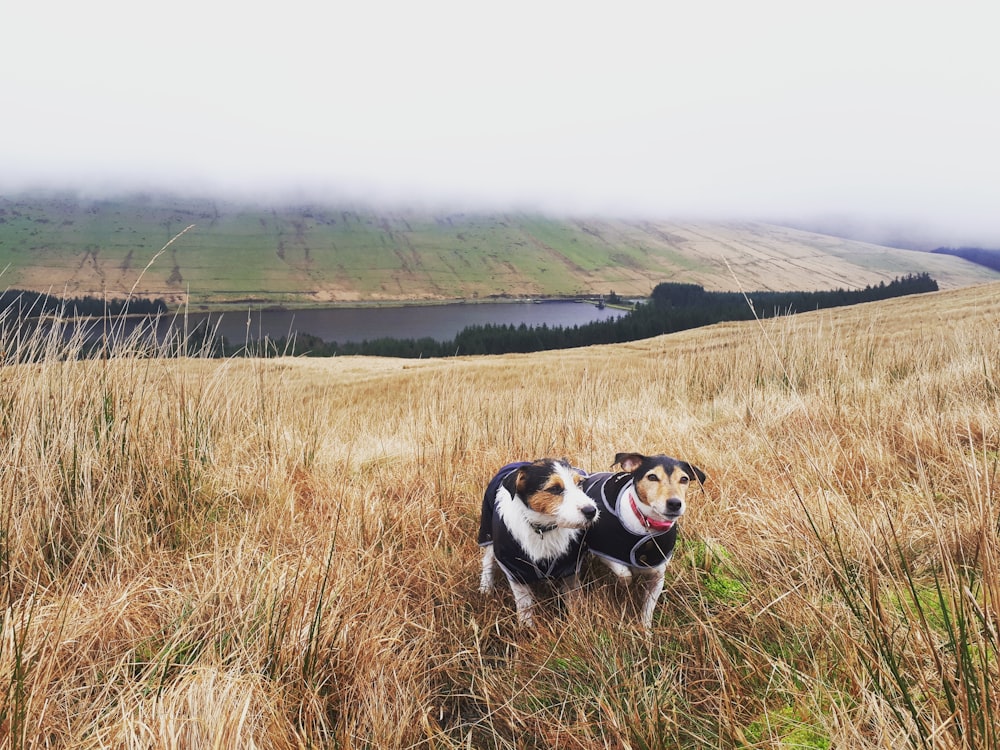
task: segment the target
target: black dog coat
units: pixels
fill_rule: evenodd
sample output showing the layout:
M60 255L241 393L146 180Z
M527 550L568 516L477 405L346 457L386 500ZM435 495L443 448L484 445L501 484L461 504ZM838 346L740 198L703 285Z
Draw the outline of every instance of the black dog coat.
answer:
M531 462L513 462L504 466L488 485L483 500L481 520L478 538L479 547L493 545L495 561L510 579L523 584L532 584L548 579L569 577L578 574L581 565L582 534L570 546L566 553L550 560L532 561L521 545L512 535L497 512L497 495L502 487L514 498L516 494L517 471ZM538 533L546 533L545 529L537 529Z
M585 481L583 490L598 503L599 515L595 524L587 530L584 542L591 552L606 559L635 568L653 568L669 560L672 555L677 536L677 522L668 530L636 535L626 529L620 519L623 514L634 514L628 499L633 477L629 472L600 472L590 475Z

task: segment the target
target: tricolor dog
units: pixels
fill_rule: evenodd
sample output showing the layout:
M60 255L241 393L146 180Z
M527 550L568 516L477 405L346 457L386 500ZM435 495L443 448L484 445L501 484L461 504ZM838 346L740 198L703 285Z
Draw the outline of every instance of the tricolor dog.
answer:
M690 480L694 478L703 483L707 477L702 470L688 463L664 455L646 456L635 453L617 453L615 461L624 471L592 473L585 481L584 490L597 504L599 511L597 522L586 532L585 544L591 552L621 578L629 580L634 572L644 576L645 592L641 620L647 631L651 626L656 603L663 589L665 569L672 556L677 536L677 521L685 510L685 496Z
M571 466L567 461L547 458L531 462L516 462L503 467L488 485L484 495L478 541L483 550L480 590L485 593L493 589L495 566L503 571L511 587L521 624L531 625L534 600L531 586L544 581L558 581L564 590L578 587L584 529L594 522L598 515L598 505L581 490L585 473Z

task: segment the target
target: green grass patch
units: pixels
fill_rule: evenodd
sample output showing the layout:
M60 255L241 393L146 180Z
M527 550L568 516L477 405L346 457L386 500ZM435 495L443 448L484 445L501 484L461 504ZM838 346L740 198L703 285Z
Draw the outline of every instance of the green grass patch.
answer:
M831 746L830 738L822 729L814 724L798 710L792 707L787 707L768 712L748 725L742 732L751 746L763 746L785 750L828 750Z
M733 562L730 553L720 544L712 540L696 539L685 539L683 549L683 560L697 572L704 593L711 603L723 605L737 605L746 601L749 591L743 580L744 575Z

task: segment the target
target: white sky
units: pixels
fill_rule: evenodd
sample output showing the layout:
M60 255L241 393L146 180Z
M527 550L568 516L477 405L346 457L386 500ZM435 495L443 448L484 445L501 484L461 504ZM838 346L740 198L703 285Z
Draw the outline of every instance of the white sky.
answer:
M195 188L253 191L322 190L331 196L445 204L645 215L657 218L846 217L856 221L912 222L954 242L1000 243L1000 28L989 2L713 0L674 2L511 0L491 3L452 0L260 3L183 0L161 3L112 0L4 0L0 23L3 107L0 111L0 190L31 186Z

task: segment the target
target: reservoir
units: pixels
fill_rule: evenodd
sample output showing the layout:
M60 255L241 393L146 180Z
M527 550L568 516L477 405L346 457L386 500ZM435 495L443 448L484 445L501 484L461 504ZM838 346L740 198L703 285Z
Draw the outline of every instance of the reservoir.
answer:
M311 334L326 342L358 342L388 337L402 339L432 338L438 341L449 341L464 328L475 325L495 325L569 327L618 318L626 313L622 309L598 308L595 304L571 301L546 301L540 302L482 303L350 308L345 307L291 310L248 309L244 312L228 311L224 313L189 313L185 324L189 332L207 326L234 344L306 334ZM185 320L178 316L172 324L175 329L183 328Z

